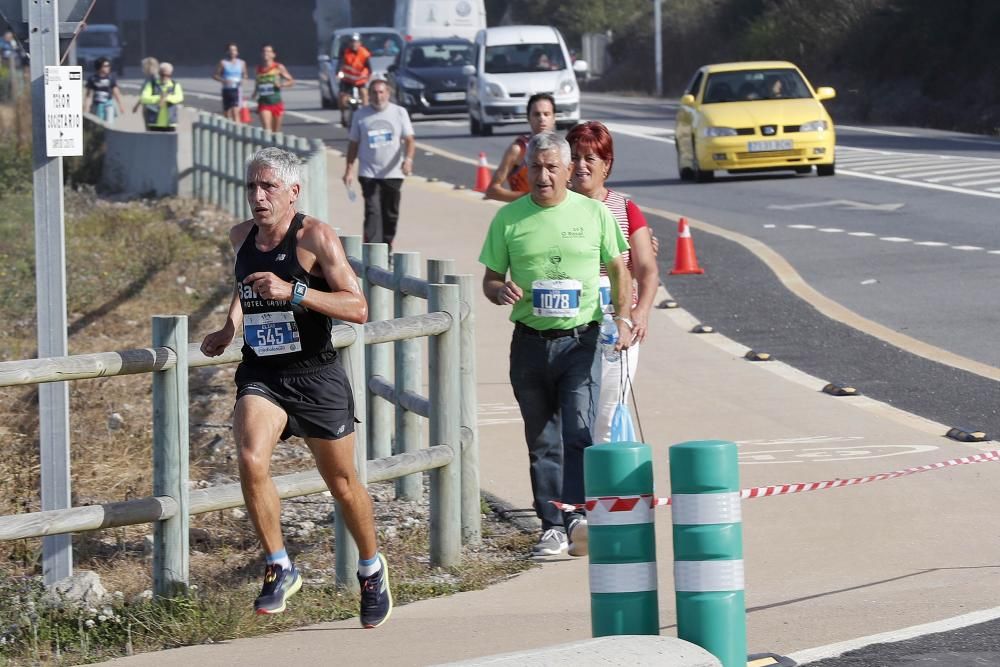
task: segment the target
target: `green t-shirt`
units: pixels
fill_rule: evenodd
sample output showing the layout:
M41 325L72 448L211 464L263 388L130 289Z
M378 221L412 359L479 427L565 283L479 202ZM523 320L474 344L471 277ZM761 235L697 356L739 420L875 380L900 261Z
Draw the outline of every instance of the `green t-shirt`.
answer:
M535 204L530 195L524 196L500 209L491 223L479 259L487 268L500 274L510 273L511 279L525 294L513 307L510 319L539 330L566 329L601 319L599 288L600 264L609 262L626 250L628 245L614 217L602 202L568 191L565 200L556 206L545 208Z

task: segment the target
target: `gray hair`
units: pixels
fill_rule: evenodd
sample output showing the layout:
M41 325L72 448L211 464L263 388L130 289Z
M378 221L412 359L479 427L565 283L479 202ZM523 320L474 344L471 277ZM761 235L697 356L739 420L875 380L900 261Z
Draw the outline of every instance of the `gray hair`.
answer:
M526 162L530 164L538 153L553 150L558 150L563 163L566 167L571 164L571 149L569 143L561 136L552 132L545 132L534 135L529 142L526 151Z
M174 69L173 65L168 62L160 62L158 69L159 73L164 74L162 75L172 76Z
M287 187L300 183L301 171L302 164L299 158L292 153L276 147L268 147L256 152L247 163L246 173L248 177L251 170L258 168L270 168L281 182Z

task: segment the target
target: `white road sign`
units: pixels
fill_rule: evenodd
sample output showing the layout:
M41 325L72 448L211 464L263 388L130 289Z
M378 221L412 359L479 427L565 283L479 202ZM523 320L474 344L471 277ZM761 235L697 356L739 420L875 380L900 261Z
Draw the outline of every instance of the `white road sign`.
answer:
M82 66L46 66L44 85L46 141L46 153L48 157L83 155L82 80Z

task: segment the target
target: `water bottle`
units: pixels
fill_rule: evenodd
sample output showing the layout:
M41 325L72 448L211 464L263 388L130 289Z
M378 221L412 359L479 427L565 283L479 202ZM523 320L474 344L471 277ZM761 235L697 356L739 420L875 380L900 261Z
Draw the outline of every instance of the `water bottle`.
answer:
M347 185L347 196L349 203L353 203L356 201L357 195L354 189Z
M610 362L617 362L620 357L620 352L615 349L618 339L618 328L611 314L606 313L603 317L600 328L599 342L601 346L603 355L606 360Z

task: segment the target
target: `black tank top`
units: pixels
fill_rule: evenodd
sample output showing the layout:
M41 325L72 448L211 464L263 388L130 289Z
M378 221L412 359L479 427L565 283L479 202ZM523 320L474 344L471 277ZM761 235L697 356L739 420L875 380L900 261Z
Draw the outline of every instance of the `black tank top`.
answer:
M303 214L297 212L283 240L271 251L260 251L255 244L258 228L255 223L236 255L235 274L243 313L244 331L243 361L245 365L278 370L294 370L318 366L333 362L338 354L331 341L332 320L327 316L287 301L263 299L253 291L251 286L241 283L247 276L257 272L271 272L283 280L290 282L298 280L306 284L309 288L327 292L331 291L324 277L311 276L297 260L297 233L302 228Z

